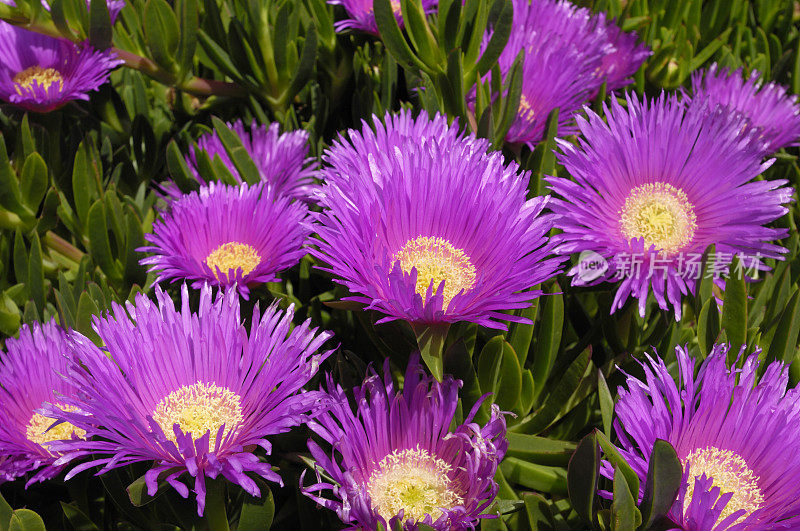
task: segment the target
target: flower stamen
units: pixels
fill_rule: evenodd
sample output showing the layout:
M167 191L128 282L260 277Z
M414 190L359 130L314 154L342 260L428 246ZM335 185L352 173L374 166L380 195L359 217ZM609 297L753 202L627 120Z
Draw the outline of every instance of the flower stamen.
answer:
M441 283L445 282L443 291L444 299L442 308L446 310L454 296L462 291L467 292L474 286L476 278L476 269L464 251L454 247L448 240L438 237L418 237L408 241L392 258L393 263L399 260L402 271L409 274L415 268L417 272L415 291L424 298L432 281L434 293L438 290Z
M78 428L67 422L62 422L51 428L56 419L45 416L39 413L34 413L29 420L26 430L26 438L32 442L41 446L45 446L49 442L71 439L73 434L81 438L85 437L86 431ZM57 407L64 411L71 412L76 410L77 407L57 404Z
M44 90L48 90L53 83L58 83L59 90L63 88L63 78L60 72L53 68L42 68L41 66L35 65L24 70L18 73L14 76L12 81L17 85L16 90L21 95L23 89L27 90L32 88L35 82Z
M529 122L533 122L535 118L535 114L533 109L527 97L524 94L520 96L520 100L518 110L518 115L523 119Z
M689 479L684 500L684 512L688 509L694 493L695 479L704 475L713 480L713 485L720 488L720 496L727 493L734 493L719 517L718 522L723 520L735 512L745 509L745 513L735 522L740 522L753 512L760 508L765 500L758 485L759 477L755 475L741 456L730 450L722 450L712 446L707 447L695 450L686 457L684 464L689 463Z
M215 249L206 257L205 262L215 275L220 280L217 270L217 267L223 275L235 272L241 268L243 277L255 269L261 262L261 258L255 248L247 244L233 241L219 246Z
M683 191L667 183L660 182L644 184L633 188L620 211L620 230L626 239L643 238L645 247L655 246L657 250L667 253L676 253L692 241L697 226L694 208Z
M443 460L435 457L425 450L418 447L414 449L396 450L383 458L371 475L367 483L367 490L374 509L388 522L403 510L404 520L416 522L428 515L435 521L443 514L443 509L448 509L463 504L463 498L456 491L450 476L452 467Z
M184 386L172 392L158 403L152 417L159 425L168 439L177 443L173 427L176 423L184 433L191 433L195 441L210 431L209 449L214 449L220 426L225 426L223 438L236 429L243 419L243 413L240 396L226 388L201 382L188 386Z

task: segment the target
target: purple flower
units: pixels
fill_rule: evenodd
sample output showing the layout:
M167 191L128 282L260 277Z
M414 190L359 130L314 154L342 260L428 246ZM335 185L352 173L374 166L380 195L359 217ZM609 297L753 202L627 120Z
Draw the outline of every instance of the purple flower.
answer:
M272 192L307 201L314 190L313 179L315 168L314 159L308 156L308 134L304 129L280 134L278 123L259 126L254 120L248 133L241 120L227 124L237 136L259 170L261 179ZM229 157L216 131L200 136L197 142L198 148L207 154L210 159L219 158L237 181L241 183L242 179ZM192 146L186 160L196 180L202 184L208 184L198 168L196 150ZM179 198L181 193L173 183L167 183L165 189L168 196L173 199Z
M350 29L361 31L377 36L379 33L373 9L373 0L327 0L330 5L341 5L346 11L350 18L337 22L334 26L336 31L339 32ZM401 8L401 4L399 0L390 0L392 8L399 25L403 27ZM421 0L423 9L427 13L431 13L435 11L438 4L438 0Z
M625 85L650 53L647 47L636 43L636 34L623 32L612 22L607 21L604 15L595 15L587 8L580 8L565 0L514 0L514 22L508 43L498 61L503 76L507 75L520 51L525 49L522 89L518 115L505 139L512 144L534 144L542 139L549 114L559 107L559 136L575 133L574 117L586 102L594 97L603 83L607 81L607 90L614 90Z
M165 480L185 498L190 490L179 478L186 472L193 478L200 516L205 506L205 478L225 477L252 495L261 496L258 486L246 473L253 473L280 484L280 476L251 450L257 445L270 454L269 436L285 432L307 421L321 406L322 393L301 391L330 352L315 353L331 334L310 329L309 322L292 326L293 308L281 312L274 303L262 315L256 304L249 335L241 321L238 296L232 289L213 300L210 286L201 289L198 313L190 311L188 289L183 288L180 311L166 293L156 287L156 304L141 293L126 309L115 304L110 315L94 319L93 326L107 348L101 350L81 334L74 334L73 361L68 376L70 382L82 391L78 398L66 402L82 411L60 415L86 432L87 441L59 442L55 447L64 454L58 465L86 456L90 460L76 466L66 475L67 479L86 468L103 465L99 475L120 466L142 461L154 462L145 477L149 494L154 495L159 479Z
M745 79L741 68L732 73L727 69L719 69L715 63L705 72L695 72L692 77L692 98L693 104L706 106L712 110L720 106L728 112L732 111L741 114L747 126L763 139L765 154L773 153L783 147L796 144L800 138L800 104L796 95L787 93L786 88L779 84L772 82L765 85L760 81L761 74L754 70L749 77Z
M152 244L136 250L153 254L140 260L141 264L150 266L149 271L159 273L156 282L190 280L195 288L206 284L226 287L235 286L247 298L251 286L277 280L277 273L296 264L306 254L303 245L311 230L306 222L308 210L306 206L285 196L274 197L264 184L231 186L212 184L171 203L169 207L153 225L153 232L144 236Z
M107 4L112 24L116 21L117 17L126 4L125 0L107 0ZM87 6L89 5L87 2Z
M613 21L606 20L605 15L600 12L597 16L606 33L606 39L613 47L611 52L603 56L601 68L599 74L601 80L605 82L607 91L613 91L626 86L632 81L631 77L635 74L644 62L653 53L645 43L639 43L635 32L625 32Z
M532 288L557 274L561 258L549 258L552 247L546 235L552 227L553 217L541 213L548 199L543 197L526 200L529 173L519 173L516 163L505 164L499 152L487 153L488 141L457 133L457 125L448 128L445 116L429 119L424 113L414 120L409 112L385 117L385 125L375 118L375 132L365 122L361 132L349 131L349 141L340 137L323 157L329 165L321 171L324 179L319 203L327 209L316 215L320 239L310 253L327 264L320 268L329 272L354 295L347 298L387 314L380 322L398 319L425 324L469 321L493 328L504 328L497 320L519 320L500 311L526 307L543 292Z
M627 388L620 387L616 411L615 429L619 437L623 455L644 484L655 439L665 439L673 445L684 468L684 478L677 499L667 516L682 529L691 530L797 529L800 523L800 498L796 494L800 473L800 430L800 387L787 391L788 368L779 362L770 364L757 384L758 350L748 357L741 370L731 370L726 367L727 345L716 345L695 376L695 363L684 348L676 348L680 386L676 385L663 360L648 357L649 364L643 364L645 380L627 376ZM613 468L605 462L602 474L613 478Z
M63 467L54 464L59 455L48 447L52 441L82 437L84 432L68 423L62 423L51 427L56 421L54 417L40 413L41 408L48 403L58 404L75 393L75 389L63 380L62 375L66 373L68 341L66 332L51 321L46 324L22 325L17 339L10 338L6 340L7 351L0 362L0 408L3 412L3 420L0 425L0 483L11 480L28 472L40 469L26 484L49 479L58 474Z
M115 22L119 12L123 9L126 4L125 0L107 0L107 6L112 24ZM15 7L17 6L14 0L0 0L0 3ZM51 7L49 0L41 0L41 3L44 8L49 11ZM87 11L90 7L90 0L86 0Z
M498 488L493 478L507 448L505 419L494 405L490 420L484 427L472 421L479 405L474 407L463 423L450 432L458 402L458 392L461 382L447 375L441 383L426 375L415 354L408 365L401 394L396 392L390 376L388 359L384 365L384 381L373 372L353 392L357 409L353 411L344 390L328 379L332 407L308 424L310 428L334 448L329 456L315 441L309 440L308 445L317 467L317 483L302 487L303 493L324 507L336 511L341 520L353 529L376 529L380 522L388 529L399 523L403 529L412 530L422 523L444 530L474 528L479 519L493 516L481 513L494 501ZM323 497L323 491L331 490L332 498ZM319 475L319 470L333 481L323 480Z
M31 32L4 22L0 21L0 72L0 98L30 111L45 113L57 109L73 100L88 100L88 92L97 89L108 80L110 70L122 63L112 51L96 51L87 44L78 45L68 41Z
M550 188L564 199L552 201L552 210L560 216L558 223L561 253L585 252L606 261L607 269L599 275L587 275L580 264L570 271L574 285L621 280L611 311L621 308L630 295L639 299L639 310L643 316L650 289L662 310L674 306L676 320L681 318L681 296L693 291L704 251L713 243L716 247L717 268L722 271L736 254L748 269L766 269L761 258L780 258L785 249L769 242L784 237L788 231L763 226L785 214L793 193L784 180L753 180L773 162L762 163L758 146L751 135L741 134L741 121L720 109L709 114L705 109L685 106L672 96L641 102L634 96L627 96L627 110L615 101L605 111L607 121L587 109L588 119L577 119L583 137L577 146L561 140L559 159L573 179L549 177Z

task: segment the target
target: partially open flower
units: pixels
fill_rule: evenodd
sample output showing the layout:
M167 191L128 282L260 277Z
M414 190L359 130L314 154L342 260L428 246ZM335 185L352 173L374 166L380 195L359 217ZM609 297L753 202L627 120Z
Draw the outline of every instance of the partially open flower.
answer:
M692 75L692 104L707 107L710 112L720 107L726 112L741 114L747 127L763 141L765 154L769 154L800 141L800 104L796 95L788 93L786 88L775 82L765 84L760 81L761 72L753 71L749 77L743 77L742 68L732 72L727 69L719 69L715 63L706 71L698 71Z
M269 191L276 195L285 195L308 202L314 190L312 177L315 172L314 159L309 157L308 133L303 130L280 133L279 124L259 125L253 121L248 131L241 120L227 124L237 136L259 171L261 180ZM243 182L235 166L231 161L219 136L215 131L202 135L197 141L197 147L211 159L218 157L239 183ZM208 184L198 168L197 155L193 146L185 159L196 180L203 185ZM182 196L177 187L169 183L164 187L169 198L176 199Z

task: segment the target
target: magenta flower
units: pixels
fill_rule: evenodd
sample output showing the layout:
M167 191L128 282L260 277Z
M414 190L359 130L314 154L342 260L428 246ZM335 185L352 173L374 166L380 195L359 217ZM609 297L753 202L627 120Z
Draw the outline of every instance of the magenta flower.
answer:
M112 24L116 21L117 16L126 4L125 0L107 0L107 6ZM16 7L16 2L13 0L0 0L0 3ZM42 6L49 11L51 7L49 0L41 0ZM86 0L87 11L90 7L90 0Z
M430 120L424 113L414 120L408 111L395 116L387 115L383 124L376 117L374 133L365 123L361 132L349 130L349 142L342 137L324 154L325 166L319 202L326 210L316 215L319 240L310 252L325 264L320 268L329 272L354 295L347 298L387 314L380 322L398 319L425 324L469 321L493 328L504 328L498 321L519 319L501 311L526 307L543 292L532 288L557 274L561 259L550 257L552 247L547 237L554 219L542 211L548 198L526 199L529 173L520 173L516 163L505 164L500 152L487 153L488 141L457 132L457 125L449 127L443 115Z
M122 63L112 51L96 51L86 44L78 45L68 41L31 32L4 22L0 21L0 72L0 98L30 111L45 113L57 109L73 100L89 100L88 92L96 90L107 81L111 70Z
M773 162L762 163L758 143L749 135L742 134L741 121L721 110L709 114L704 108L687 107L672 96L642 102L629 94L626 109L615 101L605 111L606 120L589 110L587 119L577 119L583 137L577 146L562 140L559 159L573 179L549 177L550 188L563 199L551 201L553 211L558 215L560 253L596 253L609 267L599 275L586 275L581 263L570 271L574 285L621 280L611 310L619 309L631 295L639 300L639 311L643 315L650 290L661 309L674 308L676 320L681 318L681 296L693 292L703 253L713 243L716 247L717 268L727 267L736 253L748 269L766 269L761 260L766 257L780 259L786 249L770 242L785 237L787 230L764 227L787 212L786 204L792 200L792 190L785 180L753 180Z
M797 529L800 525L800 500L795 492L800 477L800 462L795 458L800 452L800 388L787 390L788 368L780 363L770 363L759 382L756 377L760 350L747 357L741 370L731 370L726 367L727 345L716 345L695 376L695 362L684 348L676 348L680 386L676 384L663 360L647 356L643 381L628 375L627 386L619 389L615 425L623 455L644 484L655 439L665 439L673 445L684 468L684 478L677 499L667 516L681 529L694 530ZM613 468L605 462L602 471L606 477L613 477Z
M741 68L732 73L727 69L719 69L715 63L705 72L695 72L692 77L692 100L694 105L704 105L712 110L718 106L727 111L741 114L747 126L764 141L764 154L774 153L783 147L795 144L800 140L800 104L796 95L787 93L787 89L781 85L774 82L763 84L760 80L761 73L754 71L745 79Z
M350 29L361 31L377 36L379 35L378 29L373 8L373 0L327 0L330 5L341 5L346 11L350 18L334 23L335 30L339 32ZM403 24L401 9L401 4L399 0L391 0L392 9L401 28ZM422 6L426 13L431 13L435 11L438 4L438 0L422 0Z
M263 183L252 187L246 185L232 186L212 184L171 203L169 207L153 225L153 232L144 236L152 244L136 250L152 254L140 260L141 264L150 266L149 271L159 273L155 282L189 280L196 289L207 283L217 286L228 287L235 286L246 298L252 286L277 280L277 273L294 265L306 254L303 245L311 230L306 222L308 210L305 205L286 196L274 197Z
M603 56L601 68L598 73L601 80L606 83L606 91L614 91L631 83L633 76L652 53L648 46L638 41L636 32L625 32L613 21L608 21L603 13L598 13L597 16L606 33L606 39L612 46L612 51Z
M278 122L259 126L254 120L249 131L246 130L241 120L227 124L237 136L259 170L261 179L272 193L308 201L314 190L313 179L316 164L313 158L309 157L308 132L303 130L293 131L280 134ZM244 182L229 157L215 130L200 137L197 141L198 148L207 154L210 159L219 158L239 183ZM208 184L197 167L195 150L192 146L186 161L195 178L201 185ZM182 194L171 182L164 187L168 196L173 199L179 198Z
M386 360L383 382L373 370L361 386L354 389L355 412L351 407L345 391L328 379L332 407L308 424L310 428L333 447L329 456L313 439L307 443L318 469L334 482L317 476L317 483L302 487L303 493L324 507L335 511L349 529L376 529L379 523L392 530L396 524L407 530L414 530L420 522L440 530L473 529L480 519L493 517L482 513L494 500L498 487L493 478L507 448L505 419L495 405L485 427L472 421L479 404L475 406L463 423L450 430L458 404L458 391L462 382L447 375L441 383L425 374L416 355L410 360L405 376L402 393L395 391ZM333 497L323 497L324 491L330 491Z
M517 117L506 137L508 143L534 145L542 139L549 114L559 107L559 136L575 133L574 117L588 101L595 97L604 81L609 91L625 86L651 52L644 44L637 44L635 33L626 33L603 15L596 15L586 8L579 8L567 0L514 0L514 22L508 43L498 61L503 76L507 75L520 51L524 50L524 66L521 98Z
M270 454L269 436L285 432L305 422L321 408L322 393L302 390L330 352L316 353L331 334L311 329L308 321L292 326L293 308L281 312L274 303L262 314L256 304L249 335L241 321L238 296L232 289L213 300L210 286L201 289L198 313L189 310L189 292L183 287L180 311L166 293L155 288L156 303L141 294L126 309L115 304L110 315L94 319L93 327L106 346L102 351L83 335L75 334L72 350L75 358L68 375L70 383L80 389L81 395L65 403L81 411L59 415L86 432L87 441L61 442L54 446L64 455L55 463L62 465L78 458L89 458L69 471L67 479L90 467L101 466L99 474L124 465L142 461L154 463L145 476L150 495L154 495L159 479L165 480L185 498L190 490L179 478L187 473L193 478L199 514L203 514L205 502L205 477L215 478L221 475L254 496L262 495L248 472L281 484L280 476L250 449L257 445Z
M67 354L69 341L66 332L52 321L46 324L23 325L19 332L19 337L6 339L6 349L0 362L0 408L3 412L3 420L0 425L0 483L14 479L29 472L39 470L29 479L28 484L52 478L62 470L63 466L54 464L60 455L49 447L52 442L62 439L81 438L85 432L67 423L55 424L56 420L52 416L43 414L41 410L48 403L63 405L63 401L75 394L75 388L63 380L68 364Z

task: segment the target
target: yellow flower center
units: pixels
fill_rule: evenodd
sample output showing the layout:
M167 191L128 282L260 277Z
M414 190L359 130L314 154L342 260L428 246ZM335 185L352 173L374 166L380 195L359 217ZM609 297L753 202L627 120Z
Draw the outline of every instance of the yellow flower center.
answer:
M28 68L18 73L14 77L12 81L18 85L16 89L18 93L22 93L21 89L31 89L35 81L41 87L46 90L54 83L58 83L59 89L63 88L63 78L60 72L53 68L43 68L37 65Z
M409 273L416 268L417 276L415 291L425 298L429 286L433 281L434 293L444 281L444 294L443 309L446 310L453 297L461 291L467 292L474 286L476 278L476 270L463 250L455 248L449 241L438 237L418 237L407 242L393 257L393 263L399 260L402 271Z
M233 241L219 246L215 249L206 257L205 262L219 280L222 280L217 273L217 267L224 276L230 272L235 273L238 269L242 270L243 277L248 274L260 264L261 258L255 248L247 244Z
M396 16L400 16L402 15L401 10L401 4L399 0L391 0L391 6L393 11Z
M416 449L396 450L382 459L377 468L370 477L367 484L367 491L371 500L373 507L387 522L403 510L405 520L418 521L422 519L429 513L435 522L442 514L444 509L449 509L463 503L463 498L456 492L449 476L452 467L444 461L431 455L428 451L417 447Z
M739 522L761 507L764 498L758 485L758 478L750 468L741 456L729 450L721 450L713 446L708 446L701 449L697 449L687 456L683 463L689 462L689 479L686 494L684 500L684 513L688 508L693 495L695 479L700 477L704 474L713 480L713 485L720 488L720 495L728 493L734 493L717 521L719 522L741 509L747 511L736 521Z
M667 183L658 182L641 185L632 190L619 213L621 232L628 239L643 238L646 249L653 245L659 250L669 253L677 252L691 242L697 227L694 208L683 191Z
M56 419L42 415L38 413L34 413L30 419L26 429L26 438L32 442L41 446L53 441L64 440L68 440L72 438L73 433L82 439L85 435L85 430L80 429L67 422L62 422L48 430L52 426ZM57 404L57 407L65 411L71 412L77 409L73 406L69 406Z
M527 99L525 95L521 95L518 110L518 115L526 121L533 122L535 117L535 114L528 99Z
M152 417L160 426L169 440L177 442L173 427L177 423L184 433L191 433L195 441L210 431L209 448L213 450L216 445L217 435L221 426L225 426L223 438L236 428L243 419L241 397L226 388L211 384L198 382L190 386L184 386L172 392L158 403Z

